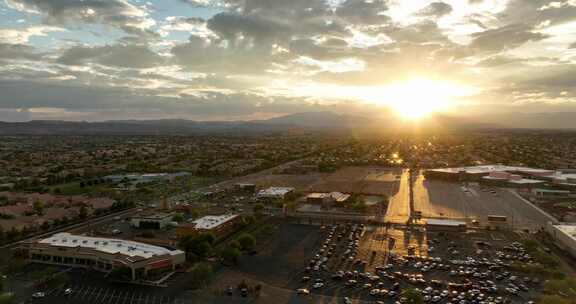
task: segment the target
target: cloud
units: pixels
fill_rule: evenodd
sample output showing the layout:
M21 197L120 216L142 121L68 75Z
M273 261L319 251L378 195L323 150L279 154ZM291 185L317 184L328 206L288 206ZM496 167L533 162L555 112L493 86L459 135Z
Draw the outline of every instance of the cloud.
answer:
M575 42L571 44L570 44L568 48L571 49L575 49L576 47L576 42Z
M548 38L549 36L545 34L532 31L532 28L524 24L512 24L514 25L505 26L500 28L483 31L472 35L473 39L470 44L470 47L484 51L493 51L497 52L518 47L529 41L539 41Z
M365 0L344 0L336 10L336 15L353 24L359 25L366 24L382 24L390 22L390 18L385 14L388 9L386 1L380 0L375 0L371 1Z
M39 14L43 15L45 23L52 25L63 25L69 22L80 22L90 24L104 24L119 28L130 34L147 35L155 35L148 29L155 24L154 19L149 18L147 10L145 8L134 5L125 0L85 0L81 1L71 0L5 0L9 7L25 12Z
M164 58L149 49L148 47L140 45L111 45L113 46L90 47L82 46L78 46L67 49L62 54L57 60L58 63L69 65L82 65L86 63L97 63L108 66L130 68L144 68L155 67L163 64Z
M543 24L550 26L564 23L574 21L576 20L576 5L571 1L532 0L509 0L506 6L506 9L497 15L500 20L505 24L510 25L508 24L522 23L531 26L535 26Z
M37 53L33 47L26 45L22 44L18 44L0 43L0 60L5 59L13 59L36 60L40 60L42 57L42 55Z
M23 44L28 43L30 38L34 36L46 36L48 33L58 31L65 31L65 29L57 27L51 26L45 26L39 25L37 26L33 26L22 28L0 28L0 42L5 43L19 44Z
M439 17L450 14L453 10L452 6L446 3L442 2L433 2L419 12L420 15L424 16L428 16Z

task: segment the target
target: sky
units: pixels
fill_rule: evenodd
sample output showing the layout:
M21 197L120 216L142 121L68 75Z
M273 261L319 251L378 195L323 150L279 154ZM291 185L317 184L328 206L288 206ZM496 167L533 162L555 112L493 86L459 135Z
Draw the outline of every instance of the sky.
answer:
M261 119L293 113L317 111L363 114L385 113L389 110L416 116L434 111L467 115L490 115L494 113L576 112L576 0L468 0L446 1L412 0L8 0L0 0L0 121L21 121L47 119L101 121L105 120L179 118L199 120L238 120Z

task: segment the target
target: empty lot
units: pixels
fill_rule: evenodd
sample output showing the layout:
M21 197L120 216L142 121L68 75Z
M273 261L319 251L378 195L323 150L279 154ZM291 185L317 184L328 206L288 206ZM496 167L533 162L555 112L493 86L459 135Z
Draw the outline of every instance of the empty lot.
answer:
M509 189L486 187L475 185L462 186L462 184L426 179L421 174L414 184L414 195L415 209L421 211L424 218L441 218L477 220L482 224L486 223L488 215L500 215L508 217L508 223L512 224L515 229L538 229L546 225L550 219L539 211L521 199Z

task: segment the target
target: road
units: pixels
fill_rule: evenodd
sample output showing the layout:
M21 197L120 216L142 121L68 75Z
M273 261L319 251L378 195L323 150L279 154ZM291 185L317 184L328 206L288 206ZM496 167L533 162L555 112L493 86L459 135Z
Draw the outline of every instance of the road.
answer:
M400 223L405 224L409 218L410 214L410 206L409 202L410 198L410 189L409 172L407 169L403 169L401 176L398 191L395 195L390 198L386 214L384 217L384 221L394 223Z

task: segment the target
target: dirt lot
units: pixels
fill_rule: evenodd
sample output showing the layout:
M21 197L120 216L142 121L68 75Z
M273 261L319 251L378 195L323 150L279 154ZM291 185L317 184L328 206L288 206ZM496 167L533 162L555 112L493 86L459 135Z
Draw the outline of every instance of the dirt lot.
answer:
M272 186L281 186L294 187L297 191L308 192L330 192L335 191L347 193L355 193L371 195L383 195L392 196L397 192L399 183L396 176L402 173L399 170L386 168L372 167L347 167L330 174L320 173L315 173L298 175L278 174L271 174L260 176L245 180L242 182L253 183L262 188Z

